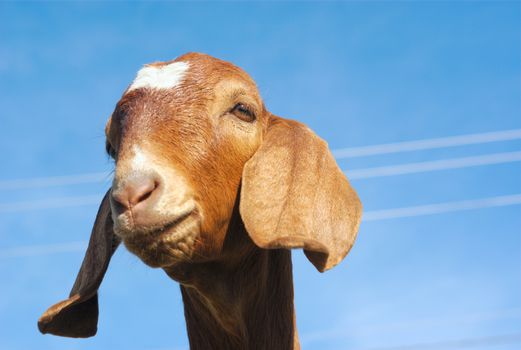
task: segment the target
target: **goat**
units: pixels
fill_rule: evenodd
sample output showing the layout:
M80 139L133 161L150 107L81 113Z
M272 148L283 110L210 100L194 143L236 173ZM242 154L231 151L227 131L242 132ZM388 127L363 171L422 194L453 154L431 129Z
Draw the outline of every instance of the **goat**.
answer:
M69 298L50 307L37 322L41 332L70 337L89 337L97 334L98 290L112 255L121 242L147 265L162 268L169 277L180 283L190 349L264 349L277 350L300 349L296 326L290 248L303 248L308 259L322 273L341 262L353 245L361 219L362 207L357 195L336 163L325 142L302 123L274 116L265 108L254 81L243 70L227 62L200 53L188 53L173 61L150 64L141 69L116 106L106 126L106 151L115 159L115 173L112 185L101 202L84 259Z

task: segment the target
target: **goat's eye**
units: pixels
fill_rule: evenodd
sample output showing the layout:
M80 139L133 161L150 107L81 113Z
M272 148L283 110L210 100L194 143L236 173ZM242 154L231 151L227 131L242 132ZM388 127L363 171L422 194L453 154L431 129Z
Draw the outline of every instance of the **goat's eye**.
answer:
M231 113L233 114L240 119L247 122L252 122L256 119L255 115L249 107L241 103L238 103L232 108Z
M116 158L116 152L115 150L109 142L106 142L106 151L108 155L114 159Z

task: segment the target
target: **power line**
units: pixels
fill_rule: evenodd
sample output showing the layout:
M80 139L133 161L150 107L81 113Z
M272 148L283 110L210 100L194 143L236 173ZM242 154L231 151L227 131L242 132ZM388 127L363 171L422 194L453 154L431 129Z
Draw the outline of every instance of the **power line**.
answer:
M22 179L6 180L0 181L0 190L11 190L35 188L58 186L62 186L101 182L107 180L110 174L109 172L98 172L94 173L87 173L75 175L58 176Z
M404 218L469 210L516 205L521 204L521 194L513 194L515 195L499 196L486 198L482 199L451 202L398 208L368 211L363 216L363 221L377 221L398 218ZM72 242L70 243L43 245L27 246L11 248L0 250L0 258L51 254L58 252L70 252L84 249L86 242ZM102 196L90 196L96 199L96 205Z
M424 162L408 163L396 165L378 167L349 170L344 170L350 180L378 177L383 177L425 172L481 166L521 161L521 152L505 152L479 156L465 157L437 160Z
M356 180L377 177L385 177L416 173L436 171L498 164L516 162L521 161L521 152L504 152L480 156L462 157L423 162L408 163L395 165L348 170L344 170L350 180ZM23 180L13 180L0 182L0 190L4 189L15 189L79 184L93 182L100 182L107 179L110 173L93 173L73 176L59 176L47 178L39 178ZM19 211L26 207L43 208L47 207L44 200L40 201L30 201L14 204L0 203L0 212L11 211ZM49 206L54 208L55 204L50 203Z
M350 170L344 170L350 180L359 180L369 178L394 176L415 173L437 171L506 163L521 161L521 152L506 152L480 156L464 157L424 162L408 163L396 165ZM9 203L0 203L0 213L5 212L18 212L22 211L66 207L79 206L95 204L99 202L99 196L79 196L77 197L70 197ZM35 184L41 184L45 183L43 178L33 183ZM106 173L97 173L91 175L99 176ZM61 177L56 177L52 179L58 179ZM55 183L50 181L46 183Z
M482 133L438 138L426 139L374 145L367 146L338 149L332 151L334 156L338 159L370 156L413 151L451 147L487 143L521 139L521 129L512 129L503 131Z
M54 244L38 245L16 247L12 248L4 249L0 251L0 259L5 258L35 256L78 251L84 251L87 246L88 241L76 241L78 242L58 243Z
M33 210L50 209L56 208L73 207L91 205L100 203L102 195L90 195L86 196L80 196L55 198L40 200L35 200L11 203L0 203L0 213L9 213Z
M368 211L363 216L363 221L377 221L398 218L403 218L421 216L470 210L516 205L521 204L521 194L515 194L513 195L499 196L473 200L469 200L432 204L416 206L389 209Z
M521 194L499 196L482 199L424 205L408 207L378 210L369 211L364 213L364 221L371 221L403 217L420 216L447 212L467 210L501 206L517 205L521 203ZM4 203L0 204L0 213L9 213L33 210L50 209L94 205L99 204L102 197L101 193L100 195L96 195L69 197L12 203Z
M357 147L338 149L332 151L333 155L338 159L360 157L385 154L441 148L485 143L505 141L521 139L521 129L512 129L509 130L476 134L470 134L457 136L417 140ZM109 177L111 172L95 172L81 174L23 179L6 180L0 181L0 190L13 190L31 188L74 185L106 181Z

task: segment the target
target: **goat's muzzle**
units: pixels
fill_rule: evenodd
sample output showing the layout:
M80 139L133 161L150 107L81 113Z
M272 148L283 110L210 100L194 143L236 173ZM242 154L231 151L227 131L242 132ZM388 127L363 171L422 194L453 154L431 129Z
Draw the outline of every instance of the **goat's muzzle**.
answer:
M161 177L153 173L141 173L133 174L127 178L115 180L111 193L110 200L115 234L121 238L128 249L139 257L147 264L154 267L162 267L171 265L178 261L191 259L195 242L200 233L201 213L197 208L195 200L185 197L181 202L173 200L167 208L163 207L166 195L166 187Z

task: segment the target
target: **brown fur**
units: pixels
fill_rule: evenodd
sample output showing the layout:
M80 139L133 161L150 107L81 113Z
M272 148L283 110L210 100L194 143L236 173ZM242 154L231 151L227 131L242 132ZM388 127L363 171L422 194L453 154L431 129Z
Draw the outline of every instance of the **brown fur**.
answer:
M290 248L304 248L307 256L320 272L337 265L353 245L361 215L361 203L322 140L302 124L274 116L267 111L253 81L245 72L229 63L201 54L188 54L176 60L189 62L191 67L179 86L168 90L138 89L124 93L107 125L107 142L116 160L115 182L103 201L93 232L94 241L108 254L98 254L100 247L89 246L85 260L91 262L80 270L78 280L87 282L75 286L69 299L50 308L38 322L41 332L82 338L95 335L97 319L97 290L115 245L121 239L127 248L150 266L163 268L170 277L180 282L191 349L299 349L295 320ZM180 178L187 189L183 195L196 203L194 209L180 219L155 208L161 198L176 198L170 182ZM136 176L154 177L157 184L149 197L139 203L127 203L122 209L117 196L131 186ZM162 179L153 171L136 174L132 167L133 148L138 145L147 149L165 174L176 174ZM239 103L245 105L255 116L255 121L233 108ZM89 311L83 315L76 312L80 308ZM171 62L153 64L160 66Z

